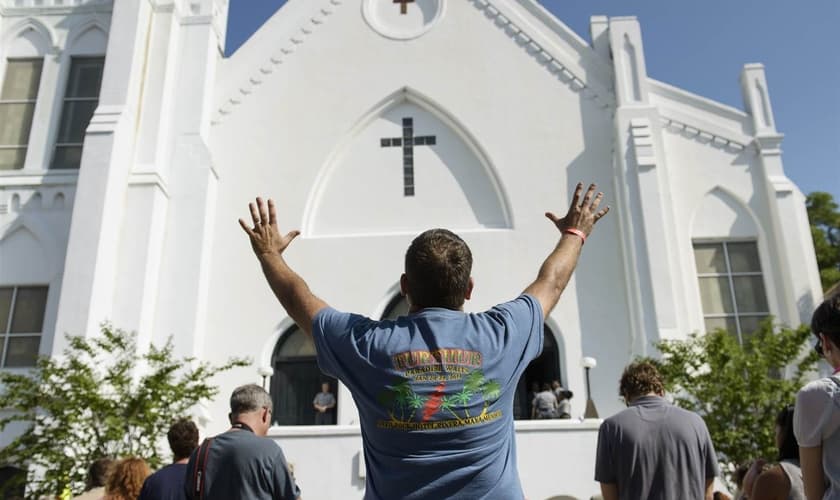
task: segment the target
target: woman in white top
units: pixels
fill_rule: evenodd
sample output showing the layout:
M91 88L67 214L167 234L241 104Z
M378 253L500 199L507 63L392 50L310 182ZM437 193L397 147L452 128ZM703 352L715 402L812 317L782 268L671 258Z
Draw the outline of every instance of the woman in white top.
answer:
M801 389L797 395L794 419L794 431L800 446L800 457L802 474L808 500L840 500L840 374L840 294L835 294L823 302L813 314L811 328L817 339L816 349L834 370L832 376L813 381Z

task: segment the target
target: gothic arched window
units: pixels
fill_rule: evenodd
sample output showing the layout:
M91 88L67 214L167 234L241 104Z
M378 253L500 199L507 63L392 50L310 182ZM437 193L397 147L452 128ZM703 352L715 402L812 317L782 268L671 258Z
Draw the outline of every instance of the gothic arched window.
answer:
M322 383L329 383L331 392L337 397L337 379L323 374L317 365L315 345L311 337L294 325L283 333L277 343L272 358L274 373L271 379L270 392L273 403L273 423L277 425L315 425L315 413L313 402L315 395L320 392ZM335 411L331 423L335 423Z

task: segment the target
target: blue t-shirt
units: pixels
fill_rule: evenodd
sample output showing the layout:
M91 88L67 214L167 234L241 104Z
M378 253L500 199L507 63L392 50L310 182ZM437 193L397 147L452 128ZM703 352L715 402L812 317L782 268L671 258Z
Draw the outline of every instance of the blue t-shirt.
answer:
M139 500L186 500L185 489L185 481L187 470L187 465L175 463L166 466L148 477L144 483L139 496Z
M365 499L394 499L457 498L514 500L524 498L516 467L513 410L513 397L520 377L530 361L541 353L543 338L543 318L540 303L532 296L523 295L483 313L471 314L440 308L430 308L392 320L378 321L328 308L319 311L313 321L313 333L320 370L341 380L350 390L359 411L367 471Z

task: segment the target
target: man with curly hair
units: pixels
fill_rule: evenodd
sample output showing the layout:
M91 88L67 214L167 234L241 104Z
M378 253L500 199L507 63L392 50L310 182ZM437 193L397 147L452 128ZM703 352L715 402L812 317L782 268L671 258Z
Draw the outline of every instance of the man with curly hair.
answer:
M187 463L192 452L198 445L199 434L195 423L189 419L180 419L172 424L166 436L173 454L173 463L159 470L147 478L140 493L139 500L180 500L184 499L185 478L187 470Z
M604 500L657 499L711 500L713 496L712 484L719 472L715 452L707 427L700 416L671 404L664 398L664 385L661 375L653 364L646 360L628 365L622 374L619 392L629 408L603 421L599 431L595 472L595 480L600 482Z

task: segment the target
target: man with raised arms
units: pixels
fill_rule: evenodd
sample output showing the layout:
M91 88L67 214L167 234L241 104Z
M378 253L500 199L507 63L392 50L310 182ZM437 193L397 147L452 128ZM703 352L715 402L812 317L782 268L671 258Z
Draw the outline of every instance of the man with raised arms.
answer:
M252 225L240 220L269 284L285 310L305 333L313 335L320 370L341 380L351 392L358 407L367 472L365 499L479 498L512 500L524 498L517 471L513 415L513 396L523 370L543 350L543 320L556 305L575 268L584 242L595 224L610 208L598 209L603 196L593 184L584 192L582 183L577 185L569 211L563 218L545 213L560 234L558 243L539 269L536 279L518 298L473 315L462 311L473 290L471 250L459 236L445 229L429 229L415 238L407 250L400 288L409 306L409 315L382 322L334 309L312 293L303 279L288 266L282 254L299 232L279 233L274 201L258 199L249 205Z

